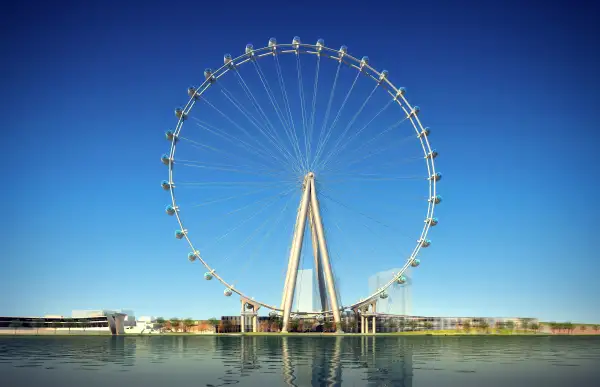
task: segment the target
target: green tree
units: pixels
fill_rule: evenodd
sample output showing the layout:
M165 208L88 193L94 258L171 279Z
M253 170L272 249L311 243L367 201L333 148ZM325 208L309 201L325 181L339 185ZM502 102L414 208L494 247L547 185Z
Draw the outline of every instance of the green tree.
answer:
M470 321L464 321L462 325L463 330L467 333L469 333L471 329L471 325Z
M219 320L214 317L211 317L208 321L209 325L211 325L215 330L216 333L217 331L217 327L219 324Z
M594 325L591 327L595 330L594 331L598 332L600 329L600 325L594 324L596 325Z
M9 328L14 328L15 332L14 333L16 336L17 329L21 327L23 325L21 320L15 319L11 321L9 325Z
M355 333L357 332L358 324L357 320L355 319L353 319L350 323L350 327L353 333Z
M418 326L418 324L416 320L412 320L408 321L407 325L411 331L415 331Z
M537 323L532 323L530 326L531 330L532 329L536 334L540 328L539 324Z
M425 322L424 324L424 328L427 330L431 330L433 328L433 324L430 322Z
M392 332L396 332L398 327L398 325L395 320L390 319L388 323L389 328Z
M510 320L505 323L506 328L512 332L514 330L515 326L515 325L514 321Z
M528 331L530 327L532 319L530 318L525 318L521 319L521 327L524 331Z
M157 317L156 322L157 326L158 324L158 328L162 333L162 331L164 328L166 321L163 317Z
M489 323L486 321L482 319L478 324L478 327L482 332L489 333Z
M45 326L45 320L42 318L37 318L33 321L33 325L36 329L36 334L39 335L39 329Z
M323 331L326 332L330 332L332 329L333 325L331 321L327 320L325 320L323 324Z
M224 320L222 321L223 325L223 331L226 332L230 332L232 327L232 324L230 320Z
M501 321L497 321L496 324L496 332L499 333L504 329L505 329L505 323Z
M196 323L193 319L189 318L186 318L183 322L184 331L187 332L189 332L190 328L196 325Z
M171 330L177 332L179 328L181 321L180 319L176 317L173 317L169 320L170 324Z
M398 321L398 327L399 331L404 331L406 326L406 322L403 318Z
M580 328L581 331L586 331L587 327L585 325L581 325Z

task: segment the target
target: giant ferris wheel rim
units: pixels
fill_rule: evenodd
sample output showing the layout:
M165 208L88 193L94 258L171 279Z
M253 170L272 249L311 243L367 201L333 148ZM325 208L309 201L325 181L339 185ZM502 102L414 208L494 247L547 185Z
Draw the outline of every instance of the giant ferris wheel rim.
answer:
M431 147L428 137L428 128L423 126L418 116L418 107L410 105L405 96L405 89L396 87L390 80L386 70L378 71L371 66L367 60L357 58L347 53L347 47L343 46L338 50L325 46L320 38L316 44L298 43L277 43L271 46L271 39L268 46L256 49L247 44L245 53L225 62L222 66L209 74L199 87L195 88L186 105L181 109L171 142L168 167L169 173L168 187L175 216L185 239L188 243L192 252L209 273L226 287L240 296L272 311L281 312L281 308L256 300L237 289L218 274L216 270L204 260L188 235L180 215L174 191L175 185L173 179L173 164L177 141L185 120L195 104L210 87L222 76L253 60L257 60L270 56L293 54L313 55L334 60L349 67L357 70L381 85L401 108L415 130L423 151L428 173L429 195L424 227L413 251L402 267L390 281L368 296L350 305L340 307L340 310L347 309L356 309L372 302L381 295L403 275L417 257L426 239L432 225L430 221L434 216L437 195L436 186L437 182L434 157L427 157L435 152ZM332 310L314 312L300 312L295 314L306 315L332 314Z

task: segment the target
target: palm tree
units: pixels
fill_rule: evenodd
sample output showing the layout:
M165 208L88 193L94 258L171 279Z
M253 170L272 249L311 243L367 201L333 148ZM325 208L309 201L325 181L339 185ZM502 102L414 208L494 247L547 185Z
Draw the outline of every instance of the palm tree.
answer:
M181 322L181 320L180 319L176 317L172 317L169 321L170 322L171 330L175 330L176 333L178 329Z
M597 332L600 330L600 325L598 325L596 324L591 327Z
M580 328L580 330L584 332L585 330L586 332L587 327L585 325L581 325Z

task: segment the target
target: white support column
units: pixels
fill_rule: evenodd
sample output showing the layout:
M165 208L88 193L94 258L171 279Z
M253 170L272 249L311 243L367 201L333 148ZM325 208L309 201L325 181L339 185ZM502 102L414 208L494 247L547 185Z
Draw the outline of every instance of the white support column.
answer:
M309 220L309 227L310 225L312 243L314 259L314 265L318 287L320 300L321 304L321 310L324 311L328 309L327 300L327 296L324 277L319 251L318 238L315 227L314 216L311 205L309 205L309 210L308 214Z
M376 317L377 316L373 315L372 320L372 333L375 334L376 332Z
M258 332L258 317L256 313L253 317L253 332Z
M320 214L319 204L316 193L316 189L314 181L314 176L311 172L309 175L311 202L311 209L313 214L318 238L319 250L322 261L328 293L328 297L333 314L337 332L342 332L340 314L332 271L329 258L322 221Z
M307 213L313 176L311 172L305 177L304 184L304 190L301 201L299 214L296 225L295 234L290 253L288 273L284 293L283 323L282 332L288 332L288 326L293 300L297 276L299 261L306 223Z

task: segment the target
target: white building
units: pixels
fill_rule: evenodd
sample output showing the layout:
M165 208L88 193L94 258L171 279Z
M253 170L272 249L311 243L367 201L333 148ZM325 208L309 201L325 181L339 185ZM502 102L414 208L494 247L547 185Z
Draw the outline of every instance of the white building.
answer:
M293 303L292 311L297 312L313 312L315 309L315 293L313 287L314 280L313 275L313 269L303 269L298 271L296 285Z

